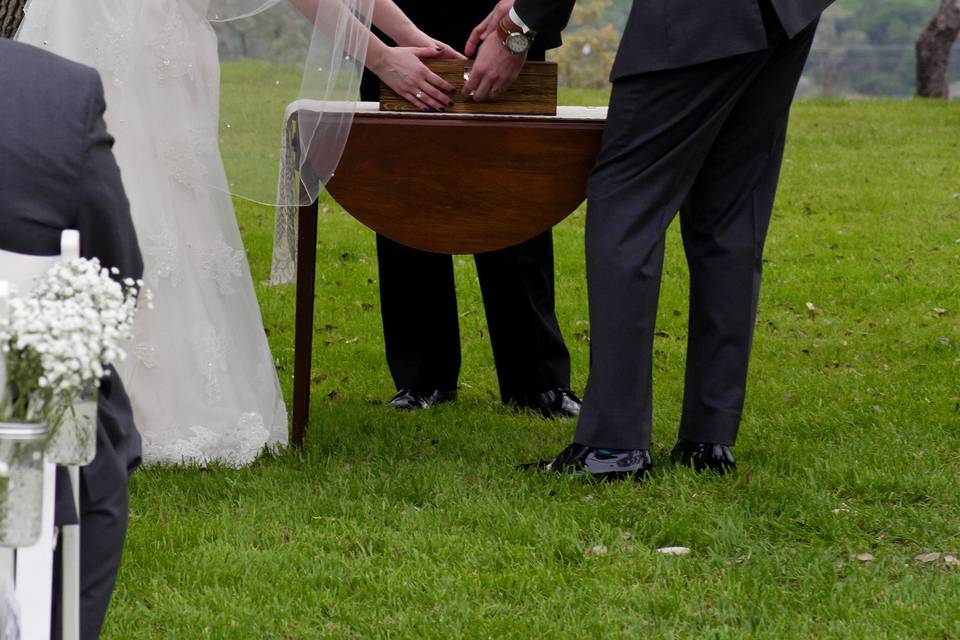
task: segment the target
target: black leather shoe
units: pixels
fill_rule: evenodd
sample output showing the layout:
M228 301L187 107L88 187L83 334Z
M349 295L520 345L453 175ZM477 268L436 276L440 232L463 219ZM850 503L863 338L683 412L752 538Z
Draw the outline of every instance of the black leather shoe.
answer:
M574 443L565 448L559 455L552 459L521 465L519 469L539 469L545 471L591 477L602 480L619 480L631 478L640 481L652 470L652 460L649 450L641 449L611 452Z
M456 398L456 391L446 391L434 390L426 395L420 393L411 389L401 389L393 398L386 403L386 407L401 410L408 410L425 409L437 404L454 401Z
M671 460L675 463L693 467L695 471L699 472L707 470L712 470L722 474L735 469L736 463L729 445L691 442L683 439L679 439L670 453Z
M564 388L549 390L533 398L525 407L537 411L544 417L549 419L564 418L570 418L579 416L581 407L581 401L570 389Z

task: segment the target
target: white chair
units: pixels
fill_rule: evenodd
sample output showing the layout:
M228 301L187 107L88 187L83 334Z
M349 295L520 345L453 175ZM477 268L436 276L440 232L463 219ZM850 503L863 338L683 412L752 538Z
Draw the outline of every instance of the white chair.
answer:
M55 466L46 462L44 472L43 520L40 539L33 547L15 549L0 549L0 580L8 577L12 568L15 572L16 596L19 603L21 640L46 640L50 639L53 557L55 544L53 518L54 504ZM8 282L21 292L29 292L34 278L45 273L58 261L78 258L80 245L79 232L67 229L61 236L61 254L54 256L33 256L0 250L0 279ZM63 579L62 586L63 640L79 638L79 526L70 526L63 529ZM79 506L79 475L77 467L70 467L70 473L75 503ZM0 300L0 311L5 307L5 301Z

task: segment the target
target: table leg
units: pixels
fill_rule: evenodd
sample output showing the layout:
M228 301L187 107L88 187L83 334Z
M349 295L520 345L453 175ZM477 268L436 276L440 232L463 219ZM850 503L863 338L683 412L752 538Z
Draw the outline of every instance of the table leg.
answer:
M316 200L310 204L298 208L298 231L295 340L294 369L293 421L293 435L292 440L295 447L302 449L309 415L313 335L318 204Z

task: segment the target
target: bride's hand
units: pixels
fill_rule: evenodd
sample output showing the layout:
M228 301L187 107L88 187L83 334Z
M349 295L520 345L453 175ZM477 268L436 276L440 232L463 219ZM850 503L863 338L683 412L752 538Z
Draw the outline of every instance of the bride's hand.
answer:
M431 47L393 47L388 49L382 60L373 70L380 78L398 94L423 111L442 111L454 105L450 95L455 91L455 87L433 72L420 59L435 59L442 58L449 48L439 45Z

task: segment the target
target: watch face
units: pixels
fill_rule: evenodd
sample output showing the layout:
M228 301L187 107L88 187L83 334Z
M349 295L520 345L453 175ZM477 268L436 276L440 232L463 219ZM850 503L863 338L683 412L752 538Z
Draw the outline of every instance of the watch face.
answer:
M529 47L529 41L527 37L520 33L511 33L506 40L506 47L512 52L516 54L524 53Z

